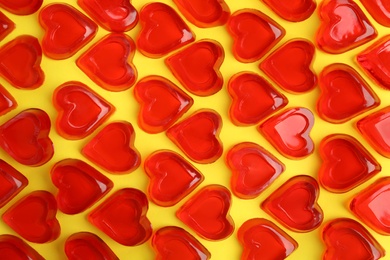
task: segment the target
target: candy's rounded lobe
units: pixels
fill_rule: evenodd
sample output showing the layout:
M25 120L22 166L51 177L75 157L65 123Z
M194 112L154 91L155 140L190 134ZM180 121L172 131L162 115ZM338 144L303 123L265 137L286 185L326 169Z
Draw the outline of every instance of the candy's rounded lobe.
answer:
M321 22L320 26L316 34L316 42L319 48L327 53L336 54L343 53L366 43L377 37L377 32L362 10L360 8L353 0L323 0L319 7L319 14Z
M231 195L228 189L220 185L213 184L204 187L194 195L183 205L179 209L176 214L178 218L200 236L205 239L216 241L224 239L230 236L234 230L234 222L229 213L231 205Z
M17 103L16 101L6 89L1 85L0 86L0 116L1 116L9 112L17 107Z
M322 230L322 239L325 243L326 249L323 256L323 260L341 259L345 260L368 259L376 260L385 256L385 251L379 243L375 239L361 224L354 220L345 218L338 218L327 223Z
M0 235L0 256L4 259L20 260L27 259L40 260L44 260L44 258L36 251L30 246L21 239L15 236L7 234L2 234L4 235Z
M139 81L134 88L134 94L136 99L140 105L140 109L138 117L138 124L143 130L149 133L159 133L164 131L177 121L183 114L187 112L194 102L192 98L169 80L160 76L147 76Z
M166 207L175 205L195 189L204 179L203 174L178 154L167 150L163 150L152 153L144 162L144 169L150 180L148 187L149 198L158 205Z
M278 15L282 18L288 21L295 22L300 22L305 20L309 18L314 12L316 8L316 4L315 0L292 0L294 1L288 0L261 0L266 4Z
M61 136L67 139L74 140L81 139L89 135L99 127L104 122L108 119L115 110L115 107L108 102L102 97L81 82L71 81L63 84L55 89L53 96L53 103L58 113L56 121L56 129Z
M242 260L271 259L285 259L298 248L298 243L285 232L270 221L262 218L255 218L245 221L238 231L237 236L240 243L243 247L243 252L241 256Z
M288 229L297 232L309 232L319 227L323 220L323 211L317 202L319 195L319 187L317 182L313 177L306 175L298 175L291 178L270 195L261 205L261 208L266 212L272 216Z
M28 109L21 112L2 125L0 127L0 146L13 158L20 163L29 166L39 166L44 164L50 160L54 153L54 147L49 135L51 124L49 116L43 110L31 108L33 109Z
M280 41L285 36L285 30L280 25L260 11L252 9L243 9L234 13L229 19L227 25L227 29L233 40L233 54L236 59L241 62L248 63L256 61L260 59Z
M42 6L43 0L0 0L0 7L1 7L14 14L19 15L29 15L34 13L39 10L40 7Z
M374 19L383 26L390 27L390 6L387 0L360 0L361 2Z
M135 83L137 76L137 72L135 67L132 62L135 51L135 45L132 39L125 34L113 33L106 36L96 43L77 59L76 63L79 68L98 85L107 90L116 92L119 91L123 91L131 87Z
M221 90L223 85L223 76L220 69L224 59L224 51L222 46L217 41L211 40L201 40L167 58L165 62L173 74L188 91L199 96L209 96L214 94Z
M284 164L262 147L254 143L244 142L236 145L229 150L226 157L226 162L232 173L231 180L231 189L236 196L242 199L251 199L256 197L274 181L285 169Z
M152 246L156 254L156 260L171 259L171 260L194 259L198 259L207 260L211 258L210 252L194 237L189 233L183 229L178 227L172 226L169 226L158 229L155 233L152 238Z
M5 15L1 12L0 13L0 41L1 41L15 29L15 25L13 21L12 21Z
M28 179L22 174L6 162L0 159L0 209L5 205L13 198L22 190L28 185Z
M138 35L136 40L139 51L144 55L150 58L159 58L192 42L196 39L194 34L173 8L163 3L154 2L145 5L140 12L140 21L142 28Z
M152 234L152 226L146 215L148 210L148 201L146 195L139 190L131 188L126 188L118 191L101 204L88 215L88 220L94 225L109 236L114 240L119 243L126 246L134 246L142 244L150 238Z

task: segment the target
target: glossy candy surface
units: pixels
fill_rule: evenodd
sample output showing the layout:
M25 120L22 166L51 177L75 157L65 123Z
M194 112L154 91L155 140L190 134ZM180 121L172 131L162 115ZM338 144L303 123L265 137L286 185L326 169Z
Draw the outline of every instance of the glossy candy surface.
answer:
M0 13L0 41L1 41L15 29L15 25L14 22L9 19L6 15L1 12Z
M2 258L2 259L23 260L27 259L38 260L44 260L44 258L30 246L21 239L15 236L7 234L2 234L4 235L0 235L0 254Z
M0 0L0 7L1 7L14 14L21 15L29 15L35 13L42 6L43 0Z
M0 209L5 205L13 198L23 189L28 185L28 179L21 173L13 167L6 162L0 159Z
M314 12L316 8L316 0L261 0L266 4L278 15L282 18L288 21L294 22L298 22L303 21L309 18Z
M384 0L360 0L360 1L375 20L379 23L384 26L390 27L390 6L388 1Z
M16 108L18 104L17 103L15 99L11 95L1 84L0 87L0 116L1 116Z

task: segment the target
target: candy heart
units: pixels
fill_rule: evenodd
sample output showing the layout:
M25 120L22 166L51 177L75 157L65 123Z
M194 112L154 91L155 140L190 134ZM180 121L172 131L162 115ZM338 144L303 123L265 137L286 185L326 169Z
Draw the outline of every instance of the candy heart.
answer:
M319 180L322 186L329 191L337 193L346 192L356 187L369 179L379 172L381 171L381 166L357 140L351 136L342 134L334 134L326 137L321 141L320 148L320 154L323 162L319 171Z
M128 89L136 82L137 72L132 62L135 50L135 45L132 39L128 36L124 34L117 34L113 33L107 35L89 49L77 59L76 63L79 68L98 85L110 91L122 91Z
M317 228L321 223L323 219L323 212L317 202L319 195L319 187L316 180L310 176L306 175L298 175L291 178L287 181L275 191L261 204L261 208L266 212L272 216L288 229L298 232L308 232Z
M384 26L390 27L390 6L388 1L384 0L360 0L361 2L374 19L379 23Z
M285 30L273 20L262 12L252 9L241 9L233 14L229 19L227 26L228 33L233 37L234 42L233 45L233 55L238 61L247 63L259 60L283 38L285 34Z
M42 48L45 55L53 59L65 59L71 57L79 50L94 38L98 29L95 23L86 16L73 7L67 4L51 4L44 7L39 14L39 21L45 32L42 41Z
M140 165L140 155L134 146L135 133L131 124L124 121L122 122L115 122L108 125L99 132L82 150L82 154L95 163L106 170L112 173L119 174L127 173L135 170Z
M323 0L319 7L319 15L321 20L321 24L316 35L316 41L319 48L326 52L334 54L342 53L355 48L372 40L377 36L377 32L362 10L360 8L353 0Z
M273 80L282 88L286 91L297 94L307 92L313 89L317 83L317 76L311 68L315 50L315 48L311 42L302 39L300 40L291 40L280 47L272 53L260 64L260 68Z
M0 127L0 146L12 157L21 164L32 166L39 166L44 164L50 160L54 153L53 143L49 137L50 128L51 124L49 116L43 111L39 109L28 109L23 111L2 125Z
M254 143L245 142L236 145L229 150L226 157L226 162L232 173L231 181L231 187L234 194L238 197L244 199L251 199L256 197L274 181L285 169L285 165L262 147Z
M13 198L23 189L28 185L28 179L22 174L6 162L0 159L0 209L5 205Z
M15 29L15 25L13 21L12 21L6 16L1 12L0 13L0 41L1 41L10 33Z
M151 224L146 215L148 210L148 201L146 195L137 189L130 188L120 189L90 213L88 217L89 221L117 242L126 246L134 246L142 244L149 239L152 233L152 229Z
M174 123L186 112L187 112L193 103L193 99L173 83L167 79L159 76L147 76L139 81L134 88L134 94L139 104L140 102L140 111L138 117L138 124L143 130L149 133L157 133L162 132L169 128Z
M368 259L376 260L383 257L385 255L385 251L382 247L368 231L359 223L354 220L345 218L339 218L333 220L325 225L322 232L322 238L326 246L326 250L323 256L323 259L341 259L345 260Z
M41 190L32 192L15 203L2 215L3 221L7 224L16 232L25 239L31 242L38 243L44 243L52 241L58 238L60 234L60 226L58 220L56 219L57 207L56 201L53 195L46 191Z
M0 7L1 7L14 14L21 15L29 15L35 13L42 6L43 0L0 0Z
M152 153L145 161L144 164L145 171L150 180L148 190L150 199L159 206L171 206L175 205L195 189L204 179L204 175L200 172L180 155L167 150L163 150Z
M353 68L347 65L337 63L339 64L331 64L324 68L319 77L319 84L321 91L320 97L317 102L317 110L322 119L332 123L343 123L371 109L376 107L380 104L380 100L367 83Z
M314 116L309 109L300 107L288 109L270 118L259 126L258 129L275 148L283 155L288 158L300 159L305 157L314 152L314 145L313 141L310 137L310 132L314 124Z
M44 73L40 67L42 55L42 51L38 41L35 37L27 35L21 35L1 47L0 52L0 75L6 79L11 84L17 88L26 89L35 89L42 85L44 80Z
M65 138L70 140L81 139L89 135L104 122L108 119L115 110L115 107L109 103L102 97L82 83L74 81L70 81L63 84L54 90L53 99L53 103L58 112L56 123L56 127L59 134Z
M243 247L243 251L241 259L253 260L260 259L286 259L298 247L298 243L286 233L268 220L260 218L256 218L245 221L239 229L237 235L239 241Z
M130 0L78 0L77 2L80 7L87 13L103 28L109 31L118 32L123 32L131 30L138 22L138 15L137 11L130 2Z
M173 8L163 3L154 2L145 5L140 12L140 20L142 28L137 37L138 50L144 55L151 58L159 58L194 41L195 39L195 35L176 12Z
M197 42L183 50L182 50L167 58L165 62L173 74L182 84L187 90L196 95L201 96L209 96L218 92L223 87L223 77L219 69L220 69L224 59L224 52L222 46L217 42L213 40L203 40Z
M223 145L219 138L219 134L222 127L222 120L219 114L213 110L202 109L192 114L192 115L168 129L166 133L169 138L192 160L195 162L205 164L214 162L222 155L223 149Z
M156 254L156 259L198 259L207 260L211 258L210 252L194 237L189 233L183 229L178 227L172 226L168 226L160 229L156 231L152 238L152 246Z
M1 85L0 86L0 116L5 114L14 109L17 107L17 103L16 101L5 88Z
M55 164L51 170L51 178L53 183L58 189L58 193L56 197L59 209L66 214L74 214L81 213L105 196L113 187L113 182L89 165L78 159L65 159Z
M312 15L316 8L316 4L315 0L292 0L294 1L288 0L261 0L266 4L278 15L282 18L288 21L294 22L298 22L303 21L307 19Z
M4 234L5 235L0 235L0 254L3 260L4 259L21 260L25 259L38 260L44 260L44 258L37 252L31 247L21 239L17 237L12 235Z
M286 97L269 84L265 79L254 73L248 72L240 72L231 77L228 84L228 91L232 101L229 112L230 118L235 125L241 126L258 124L261 121L266 118L274 112L279 110L287 105L288 101Z

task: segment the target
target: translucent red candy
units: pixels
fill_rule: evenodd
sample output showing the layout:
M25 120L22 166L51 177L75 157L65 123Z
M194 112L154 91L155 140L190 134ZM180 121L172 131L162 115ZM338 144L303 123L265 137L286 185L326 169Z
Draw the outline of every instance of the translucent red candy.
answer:
M180 155L167 150L163 150L152 153L145 161L144 164L145 171L150 180L148 187L149 197L155 203L160 206L171 206L175 205L195 189L204 179L204 175L200 172Z
M29 15L35 13L42 6L43 0L0 0L0 7L1 7L12 13L19 15Z
M1 41L11 32L15 29L15 25L13 21L12 21L5 15L1 12L0 13L0 41Z
M294 22L298 22L303 21L307 19L312 15L316 8L316 4L315 0L261 0L266 4L278 15L282 18L288 21Z
M134 246L139 245L147 241L152 236L152 229L151 224L146 215L148 210L148 201L146 195L137 189L130 188L126 188L118 191L101 204L89 214L88 219L90 222L117 242L126 246Z
M223 85L223 77L220 71L220 68L224 59L224 51L222 46L217 42L213 40L201 40L167 58L165 62L173 74L182 84L187 90L196 95L201 96L210 96L220 91Z
M140 104L140 109L138 117L138 124L143 130L149 133L157 133L162 132L169 128L174 123L193 105L193 99L169 80L160 76L147 76L139 81L134 88L134 94L136 99Z
M317 228L323 222L323 213L321 208L317 202L319 195L319 187L317 182L313 177L306 175L299 175L291 178L287 181L275 191L261 204L261 208L276 219L283 225L291 230L298 232L308 232Z
M388 1L384 0L360 0L364 6L374 19L379 23L384 26L390 27L390 6Z
M17 107L17 103L16 101L6 89L1 85L0 86L0 116L1 116L16 108Z
M2 259L23 260L27 259L38 260L44 260L44 258L30 246L21 239L15 236L7 234L2 234L4 235L0 235L0 255Z
M233 55L238 61L247 63L259 60L283 38L285 34L285 30L273 20L262 12L252 9L243 9L234 13L229 19L227 24L227 28L234 41L233 46Z
M23 189L28 185L28 179L22 174L6 162L0 159L0 209L5 205L13 198Z
M231 195L228 189L219 185L209 185L204 187L189 199L176 213L177 217L200 236L209 240L221 240L230 236L234 230L234 223L232 218L229 213L231 205Z

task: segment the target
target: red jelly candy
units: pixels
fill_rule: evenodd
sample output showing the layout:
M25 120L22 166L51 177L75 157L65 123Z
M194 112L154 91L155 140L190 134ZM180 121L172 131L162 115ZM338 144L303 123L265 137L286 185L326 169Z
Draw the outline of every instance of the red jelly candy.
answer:
M310 42L306 40L301 39L299 40L292 40L284 44L271 54L260 64L260 68L274 81L287 92L298 94L310 91L317 85L317 77L315 73L312 69L312 62L314 57L315 49L314 45Z
M257 124L268 116L286 106L288 102L287 98L268 83L265 79L254 73L248 72L240 72L231 77L228 84L228 91L232 101L229 113L230 118L235 125L244 126Z
M72 82L67 82L58 87L54 92L53 97L53 103L58 112L58 116L56 122L56 128L60 135L67 139L75 140L76 139L81 139L89 135L105 121L109 118L111 114L115 111L115 107L108 103L104 98L100 96L81 82L71 81Z
M371 109L376 107L380 104L380 100L363 78L350 66L343 64L333 64L324 68L319 77L319 85L321 89L321 94L317 103L317 110L319 115L325 120L332 123L343 123Z
M140 12L140 19L142 28L137 38L138 50L147 57L154 58L159 58L177 49L194 41L195 39L195 35L176 12L173 8L163 3L155 2L144 5Z
M27 259L36 260L46 260L30 246L21 239L15 236L6 234L2 234L4 235L0 235L0 255L2 259L23 260Z
M183 85L187 90L196 95L201 96L208 96L217 93L223 87L223 77L219 69L220 69L224 59L224 54L223 47L217 42L213 40L202 40L167 58L165 62L174 75Z
M233 46L233 55L238 61L247 63L259 60L283 38L285 34L285 30L273 20L261 12L253 9L243 9L234 13L230 18L227 25L228 32L232 36L234 41Z
M10 165L4 161L0 159L0 209L6 204L13 198L23 189L28 185L28 179L22 174Z
M42 6L43 0L0 0L0 7L1 7L14 14L21 15L29 15L35 13Z
M16 101L4 87L0 85L0 116L5 114L14 109L17 107L17 103Z
M228 166L232 172L231 183L231 187L234 194L238 197L244 199L251 199L256 197L274 181L285 169L284 164L262 147L254 143L245 142L236 145L227 152L226 161Z
M321 24L317 32L316 41L319 48L326 52L335 54L342 53L357 47L370 41L377 36L377 32L359 6L352 0L323 0L319 7L319 13L321 21Z
M15 26L15 24L6 16L1 12L0 13L0 41L2 41L8 34L14 30Z
M368 231L359 223L354 220L345 218L339 218L333 220L325 225L322 232L322 238L326 246L326 250L323 256L324 260L342 259L345 260L368 259L376 260L381 258L385 255L385 251L382 247Z
M45 243L57 239L60 234L60 226L58 220L56 219L57 207L55 198L51 193L41 190L39 191L35 191L24 197L14 204L4 213L2 217L5 223L6 223L23 238L31 242L38 243Z
M319 171L319 180L322 186L329 191L337 193L346 192L358 186L381 171L381 166L357 140L351 136L340 134L326 136L321 142L320 147L320 154L323 162Z
M152 244L153 248L156 253L156 259L168 259L172 260L193 259L198 259L207 260L211 258L210 252L194 237L189 233L183 229L178 227L171 226L158 229L152 238Z
M140 110L138 118L139 126L145 131L149 133L157 133L162 132L169 128L174 123L186 112L187 112L193 103L193 99L173 83L167 79L159 76L147 76L139 81L135 86L134 93L136 99L140 104Z
M243 251L241 259L245 260L268 259L286 259L298 247L298 243L285 232L270 221L262 218L255 218L247 221L242 224L237 233L238 239L243 247Z
M300 159L305 157L314 152L314 145L313 141L310 137L310 132L314 124L314 116L310 110L306 108L299 107L288 109L272 117L260 125L258 129L277 150L283 155L288 158Z
M134 246L139 245L147 241L150 237L152 233L152 229L151 224L146 215L148 210L148 201L146 195L137 189L130 188L126 188L116 192L104 202L91 212L88 217L89 221L117 242L126 246Z
M114 260L120 260L114 253L107 245L104 241L94 234L87 232L80 232L70 235L65 243L65 252L69 260L91 259Z
M0 127L0 146L12 157L21 164L32 166L39 166L44 164L51 159L54 153L53 143L49 137L50 128L51 124L49 116L43 111L39 109L28 109L23 111L2 125Z
M84 211L103 197L112 189L113 185L112 181L93 168L91 166L80 160L74 159L65 159L55 164L51 171L51 178L53 183L58 189L58 193L56 197L59 209L66 214L76 214Z
M315 0L292 0L294 1L288 0L261 0L266 4L278 15L282 18L288 21L294 22L298 22L303 21L307 19L312 15L316 8L316 4Z
M0 52L0 75L6 79L11 84L17 88L26 89L35 89L42 85L44 80L44 73L40 67L42 55L42 50L37 39L35 37L27 35L21 35L1 47Z
M134 146L135 133L131 124L124 121L122 122L115 122L108 125L99 132L82 150L82 154L95 163L109 172L119 174L127 173L135 170L140 165L140 155Z
M169 129L166 133L169 138L192 160L195 162L205 164L214 162L222 155L223 149L223 145L219 138L219 134L222 127L222 119L218 113L212 110L201 109L194 113L189 117L178 123Z
M234 230L234 222L229 213L231 205L231 195L229 190L222 186L214 184L216 185L209 185L204 187L194 195L183 205L179 209L176 214L179 219L192 229L200 236L209 240L221 240L230 236Z
M390 27L390 6L388 1L384 0L360 0L364 6L374 19L379 23L384 26Z
M118 32L123 32L131 30L138 22L138 15L137 11L133 6L129 0L124 1L122 0L78 0L77 2L82 9L87 13L103 28L109 31Z
M106 36L99 41L78 58L77 62L77 66L82 70L97 84L103 88L112 91L122 91L131 87L135 82L137 77L137 73L136 69L132 63L132 61L135 51L135 45L132 39L128 36L124 34L117 34L113 33Z
M317 228L321 223L323 219L323 213L321 207L318 205L317 200L319 196L319 187L316 180L310 176L306 175L299 175L291 178L281 186L274 192L261 204L261 208L276 219L283 225L291 230L298 232L308 232Z
M144 165L145 171L150 179L148 190L150 198L153 202L160 206L172 206L179 202L196 188L204 179L204 175L179 155L173 152L172 151L164 151L159 151L152 154L145 160Z
M67 4L51 4L44 7L40 12L39 17L39 21L41 25L45 30L45 34L42 40L42 48L45 55L54 59L65 59L72 56L85 45L93 39L97 31L97 27L95 23L86 16L73 7Z

